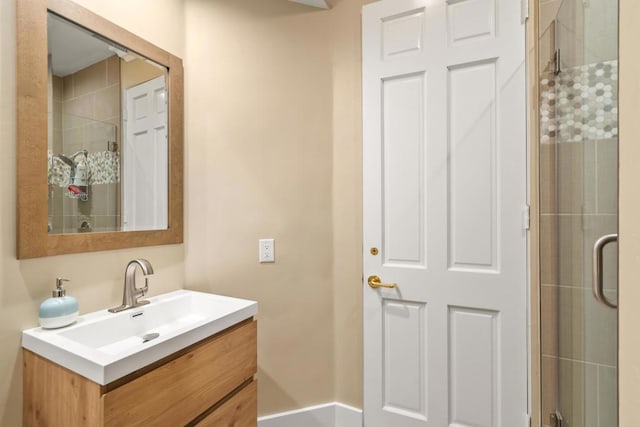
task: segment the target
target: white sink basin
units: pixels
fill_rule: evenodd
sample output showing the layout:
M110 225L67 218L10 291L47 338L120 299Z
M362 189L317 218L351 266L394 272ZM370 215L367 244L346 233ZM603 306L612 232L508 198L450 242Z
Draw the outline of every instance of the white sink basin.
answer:
M23 331L22 346L27 349L99 384L105 385L143 367L257 314L257 302L188 290L179 290L173 292L149 298L151 304L117 313L109 313L106 309L80 316L75 324L60 329L48 330L39 327ZM159 335L149 341L143 343L143 336L154 333Z

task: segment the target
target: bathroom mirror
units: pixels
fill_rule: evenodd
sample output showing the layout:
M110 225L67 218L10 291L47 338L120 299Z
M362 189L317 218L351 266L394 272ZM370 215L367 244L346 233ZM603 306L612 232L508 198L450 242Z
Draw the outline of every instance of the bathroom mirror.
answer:
M183 73L181 60L93 13L67 0L23 0L17 2L18 32L18 254L18 258L24 258L152 245L179 243L183 241Z

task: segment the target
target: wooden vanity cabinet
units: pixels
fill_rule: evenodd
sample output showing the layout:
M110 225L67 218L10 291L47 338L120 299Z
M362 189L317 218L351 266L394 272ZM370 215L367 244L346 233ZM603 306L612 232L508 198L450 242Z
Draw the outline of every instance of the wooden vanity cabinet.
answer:
M254 376L257 370L257 322L249 319L107 385L99 385L30 351L23 349L23 426L30 426L193 426L224 426L245 427L257 425L257 384Z

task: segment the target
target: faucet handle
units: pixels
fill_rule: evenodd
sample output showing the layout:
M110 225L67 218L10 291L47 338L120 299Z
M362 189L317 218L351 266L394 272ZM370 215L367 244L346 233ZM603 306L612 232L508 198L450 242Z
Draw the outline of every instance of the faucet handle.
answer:
M138 290L140 290L143 297L148 291L149 289L149 280L151 280L147 277L145 277L145 284L143 288L139 288Z

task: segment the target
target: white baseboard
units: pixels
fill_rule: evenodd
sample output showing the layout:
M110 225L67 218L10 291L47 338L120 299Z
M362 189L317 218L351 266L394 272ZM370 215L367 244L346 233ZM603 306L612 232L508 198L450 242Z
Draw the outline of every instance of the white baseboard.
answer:
M362 427L362 410L336 402L308 407L297 410L291 411L260 417L258 419L258 427Z
M356 408L336 402L335 405L335 427L363 427L363 413L361 409Z

